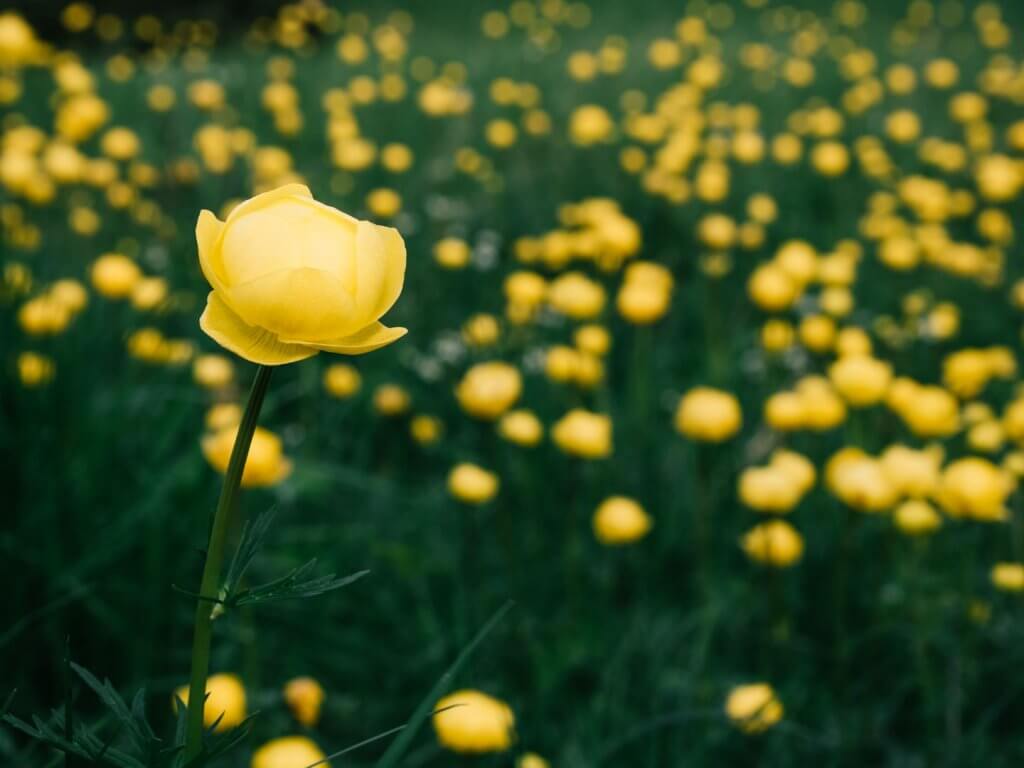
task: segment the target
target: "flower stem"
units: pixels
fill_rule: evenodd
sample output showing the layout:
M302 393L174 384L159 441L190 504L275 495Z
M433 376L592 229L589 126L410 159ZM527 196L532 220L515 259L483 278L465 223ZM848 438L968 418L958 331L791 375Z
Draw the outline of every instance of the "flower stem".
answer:
M185 758L191 759L201 752L204 726L204 709L209 666L214 603L209 599L217 596L224 556L224 546L259 413L267 390L273 368L268 366L259 366L235 440L213 521L195 614L187 719Z

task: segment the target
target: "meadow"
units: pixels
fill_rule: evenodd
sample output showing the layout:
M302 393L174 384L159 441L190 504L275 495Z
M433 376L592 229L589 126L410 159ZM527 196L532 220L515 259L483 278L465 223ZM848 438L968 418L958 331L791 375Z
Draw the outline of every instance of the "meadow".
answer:
M608 766L1017 766L1024 760L1024 391L1019 374L1024 277L1016 225L1024 205L1024 8L1011 0L590 1L130 4L16 0L0 17L0 761L9 766L307 768L311 766L585 768ZM210 695L189 726L190 682Z

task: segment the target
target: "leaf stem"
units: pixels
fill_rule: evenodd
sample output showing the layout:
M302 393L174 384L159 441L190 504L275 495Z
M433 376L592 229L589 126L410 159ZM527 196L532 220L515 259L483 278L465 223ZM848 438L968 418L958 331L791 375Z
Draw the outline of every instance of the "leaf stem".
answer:
M200 595L217 595L223 563L225 542L259 413L268 388L273 367L259 366L235 440L214 517L199 591ZM185 753L186 761L201 753L203 739L206 684L209 669L213 613L218 604L211 606L208 600L199 599L196 606L188 703Z

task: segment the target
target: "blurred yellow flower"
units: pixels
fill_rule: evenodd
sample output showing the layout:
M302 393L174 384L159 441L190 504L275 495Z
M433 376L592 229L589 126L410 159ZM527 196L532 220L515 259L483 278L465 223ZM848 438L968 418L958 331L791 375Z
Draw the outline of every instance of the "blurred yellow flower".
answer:
M709 387L696 387L685 394L680 400L675 415L675 426L680 433L691 439L704 442L722 442L734 436L742 426L742 415L738 401L732 394Z
M230 360L222 355L212 354L198 355L193 362L193 377L197 384L207 389L216 390L225 388L232 383L234 375L234 369Z
M358 393L361 387L362 381L360 373L354 366L343 363L335 363L330 365L324 370L323 383L325 389L331 396L341 399L349 398Z
M999 590L1009 592L1024 592L1024 564L1018 563L1002 562L993 566L990 577L993 585Z
M457 465L449 472L447 483L448 489L452 496L460 501L470 504L483 504L494 498L498 492L500 483L497 475L471 463L464 462Z
M568 454L589 459L599 459L608 457L612 452L612 423L609 416L578 408L570 411L553 425L551 432L552 440L563 451Z
M600 504L594 514L592 523L595 536L603 544L611 546L633 543L645 537L650 530L652 523L650 517L639 503L630 498L622 496L611 496Z
M501 437L519 446L530 447L538 444L543 437L544 431L543 425L533 412L525 409L520 409L506 412L500 419L498 423L498 432Z
M439 743L452 751L468 754L479 754L501 752L509 749L513 742L515 718L507 704L482 692L473 690L460 690L442 698L434 706L433 724Z
M304 736L290 736L275 739L259 747L253 754L251 768L305 768L316 763L318 767L330 768L330 763L322 762L326 756L322 750L311 740Z
M480 419L495 420L515 404L522 392L522 376L517 368L500 360L476 364L467 371L457 386L455 392L457 400L465 412Z
M295 678L287 682L283 690L283 696L286 703L296 720L305 727L314 727L319 720L321 709L325 696L324 688L312 677L304 676Z
M106 298L115 299L120 299L129 297L137 284L143 277L142 271L135 262L126 256L116 253L108 253L101 256L93 263L90 274L92 284L96 291Z
M748 733L757 733L765 731L778 723L782 719L784 712L783 706L772 687L766 683L754 683L735 687L730 692L725 704L726 715L740 729Z
M242 487L263 487L275 485L287 478L292 469L292 464L284 455L280 438L271 431L257 426L254 433L241 480ZM212 467L222 474L226 472L237 432L237 426L232 424L204 437L201 442L203 454Z
M241 680L233 674L221 673L209 676L206 685L207 698L204 705L203 714L204 725L208 728L217 723L215 730L219 732L227 731L241 724L247 715L246 693ZM189 701L189 688L186 684L175 691L175 697L188 707ZM177 704L175 699L171 704Z
M750 559L765 565L784 568L791 566L800 560L803 554L804 545L802 536L785 520L775 519L756 525L741 538L741 547Z

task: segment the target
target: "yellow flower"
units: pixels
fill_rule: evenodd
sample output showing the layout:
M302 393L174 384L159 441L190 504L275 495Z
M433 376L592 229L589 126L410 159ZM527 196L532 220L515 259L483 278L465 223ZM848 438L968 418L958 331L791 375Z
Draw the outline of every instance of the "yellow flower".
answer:
M233 365L229 359L221 355L213 354L206 354L196 357L193 363L193 377L197 384L207 389L215 390L224 388L232 382L234 375Z
M126 256L115 253L108 253L101 256L93 263L90 275L91 281L98 293L107 298L114 299L120 299L129 297L137 284L143 277L141 270L135 262Z
M30 388L38 387L48 382L53 378L55 367L53 360L44 355L30 351L21 353L18 357L17 364L19 378L23 386Z
M384 384L377 387L374 393L373 402L375 410L383 416L400 416L409 410L411 403L411 399L408 393L398 385Z
M775 725L782 719L784 712L783 706L770 685L766 683L754 683L735 687L729 694L725 706L726 715L742 730L748 733L757 733L762 732Z
M479 313L472 316L462 325L462 337L468 345L479 348L493 345L498 339L500 335L500 327L498 319L493 315L486 313Z
M516 768L550 768L549 762L535 753L529 752L531 753L524 753L519 759L516 765Z
M902 445L892 445L885 450L880 457L883 470L892 484L904 495L917 498L929 497L938 485L940 477L942 456L941 450L915 450Z
M326 391L334 397L341 399L349 398L357 393L361 387L362 380L358 370L353 366L342 363L336 363L328 366L323 375L323 384Z
M155 309L166 300L168 292L168 285L165 279L161 277L146 277L139 280L133 287L130 298L132 306L136 309L142 311L147 311Z
M219 403L210 407L207 412L204 419L204 423L207 428L212 431L218 431L230 427L236 427L241 421L243 414L241 406L235 403Z
M321 768L330 768L330 763L322 762L326 756L322 750L309 738L302 736L290 736L275 739L265 744L255 751L252 759L251 768L305 768L315 763Z
M1006 500L1013 489L1013 479L991 462L977 457L966 457L953 462L945 468L936 497L943 510L952 517L964 517L985 521L1001 521L1007 518Z
M266 365L279 365L304 359L323 351L345 354L363 354L391 343L406 333L405 328L386 328L378 319L395 303L403 287L406 257L404 243L398 231L361 221L314 200L306 187L292 183L239 204L222 223L208 210L200 214L196 230L201 268L213 289L199 324L217 342L247 360Z
M319 720L322 703L325 697L325 693L321 685L312 677L304 676L292 679L284 686L283 695L286 703L297 721L307 727L314 727Z
M497 475L474 464L464 462L457 465L449 472L447 484L450 494L460 501L470 504L483 504L494 498L498 492L500 483Z
M414 440L419 443L425 445L431 444L439 440L443 431L443 424L440 419L434 416L426 415L418 415L413 418L410 423L410 433Z
M476 364L467 371L457 386L455 393L461 408L471 415L482 419L495 420L508 410L518 399L522 390L522 378L518 369L510 364L497 361Z
M280 438L270 431L260 427L256 427L243 472L241 483L242 487L263 487L275 485L283 480L291 473L292 463L284 457ZM212 467L222 474L226 472L237 432L237 426L228 426L204 437L201 442L203 454Z
M762 564L782 568L788 567L799 561L803 553L804 545L802 536L785 520L775 519L754 526L741 538L741 547L750 559Z
M206 685L207 697L205 701L203 713L204 725L208 728L217 723L216 731L221 732L229 730L241 724L246 716L246 692L239 678L231 674L222 673L209 676ZM189 686L182 686L176 690L175 695L187 706L189 702ZM176 705L176 701L171 702Z
M651 527L651 519L640 504L633 499L621 496L612 496L601 503L593 515L593 527L596 538L603 544L611 546L632 543L646 536Z
M1020 592L1024 591L1024 565L1019 563L1001 562L993 566L990 576L993 585L1000 590L1010 592Z
M704 442L721 442L730 438L736 434L742 425L742 415L738 400L730 393L708 387L697 387L686 393L680 401L675 414L675 424L678 431L691 439Z
M747 286L748 293L753 302L762 309L766 311L779 311L787 308L793 304L799 296L800 292L799 284L783 269L777 265L768 263L758 267L750 276Z
M569 134L573 142L581 146L590 146L607 140L614 129L614 123L610 115L602 106L590 104L577 107L570 116Z
M611 348L611 335L605 327L595 324L589 324L578 327L574 334L574 343L580 351L596 356L605 356Z
M787 513L799 502L803 494L801 487L790 474L777 466L747 468L740 475L738 483L738 494L741 501L751 509L762 512Z
M505 751L511 746L514 736L514 716L507 704L482 692L474 690L460 690L442 698L434 706L433 726L441 745L456 752L470 754L479 754Z
M447 237L438 241L434 246L433 252L435 260L441 267L453 270L464 268L469 262L471 254L470 246L462 239L451 237Z
M894 511L894 522L901 532L909 536L922 536L932 533L942 525L942 518L932 505L922 499L911 499L900 504Z
M881 461L864 453L860 449L849 447L838 451L828 462L825 469L826 481L831 491L844 503L855 509L866 512L884 512L893 506L899 499L899 489L890 479Z
M498 432L501 437L519 446L530 447L539 443L543 436L544 428L540 421L532 411L522 409L506 412L501 418L498 424Z
M605 291L601 284L592 280L580 272L567 272L552 281L548 287L547 297L549 303L554 310L573 319L586 320L596 317L603 309L606 299Z
M594 459L607 458L612 452L612 423L609 416L578 408L570 411L552 427L551 435L554 442L565 453L583 458Z
M882 400L892 379L892 365L867 355L849 355L841 358L829 367L829 377L836 389L849 404L858 407L874 405Z
M367 207L371 213L375 216L386 219L392 218L400 212L402 205L402 198L395 190L388 188L377 188L368 193L366 200Z

